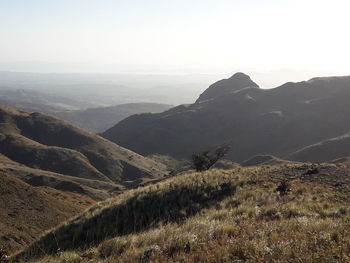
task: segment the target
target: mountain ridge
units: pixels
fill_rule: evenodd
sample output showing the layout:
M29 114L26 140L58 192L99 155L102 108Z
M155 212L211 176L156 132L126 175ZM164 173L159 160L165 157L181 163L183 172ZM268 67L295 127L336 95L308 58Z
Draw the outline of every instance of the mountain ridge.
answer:
M170 155L176 158L190 158L191 154L224 143L232 143L232 148L228 158L239 163L256 155L273 155L280 158L284 158L293 152L323 140L339 136L350 131L350 125L347 120L346 114L350 113L350 108L347 102L350 98L350 76L338 77L315 78L308 81L294 83L290 82L273 89L268 90L253 88L240 89L236 92L227 92L209 100L201 100L189 105L181 105L159 114L147 114L129 117L125 119L100 135L143 155L158 154ZM206 90L212 90L211 86ZM147 133L141 132L147 130Z

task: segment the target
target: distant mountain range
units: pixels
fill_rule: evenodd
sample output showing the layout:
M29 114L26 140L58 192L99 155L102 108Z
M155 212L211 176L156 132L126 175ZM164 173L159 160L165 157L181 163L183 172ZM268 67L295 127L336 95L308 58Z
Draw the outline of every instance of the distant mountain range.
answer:
M35 108L40 106L43 110L59 111L66 110L71 110L92 107L96 105L85 101L81 101L68 97L46 92L33 90L29 89L0 89L0 104L9 104L13 106L22 107Z
M68 98L48 93L44 93L31 90L0 90L0 105L6 105L30 112L37 112L46 113L68 121L81 128L94 133L102 132L111 127L123 119L132 115L142 113L157 113L165 111L172 107L172 105L153 103L131 103L105 107L91 107L94 105L87 102L81 102Z
M144 155L155 154L163 154L170 155L176 158L189 158L192 153L217 145L228 143L232 145L232 149L228 156L232 161L242 162L256 155L272 155L282 158L297 161L327 161L344 156L350 155L350 147L345 146L350 128L349 118L350 114L350 77L339 77L317 78L306 81L295 83L290 82L276 88L267 90L262 89L246 75L242 73L236 73L230 78L216 82L203 92L194 104L178 106L162 113L154 114L143 114L129 117L102 134L102 136L123 146ZM334 144L344 145L341 149Z
M97 133L102 132L111 127L117 123L125 118L135 114L146 113L157 113L165 111L173 106L165 104L149 103L130 103L128 104L124 104L113 106L107 107L91 108L84 110L62 111L51 112L51 114L68 121L79 127L89 131Z

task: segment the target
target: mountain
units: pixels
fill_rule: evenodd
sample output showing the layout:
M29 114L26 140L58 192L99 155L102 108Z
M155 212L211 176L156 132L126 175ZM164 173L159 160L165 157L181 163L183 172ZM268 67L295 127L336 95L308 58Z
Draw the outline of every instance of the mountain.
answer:
M83 110L63 111L59 111L51 112L51 114L70 122L75 125L81 128L95 133L102 132L111 127L123 119L130 116L135 114L146 113L157 113L165 111L173 106L165 104L149 103L130 103L128 104L123 104L109 107L91 108Z
M224 79L217 82L213 84L200 95L196 102L196 103L201 102L208 100L213 100L231 93L236 93L244 89L255 88L260 88L257 84L253 82L249 76L243 73L237 73L228 79Z
M305 175L312 166L307 164L285 164L277 166L246 168L241 167L231 170L212 170L200 173L190 172L175 176L153 185L126 192L114 198L97 204L80 215L62 224L39 238L24 250L12 257L20 263L23 258L35 262L119 262L127 263L140 262L311 262L317 257L317 262L337 262L350 260L349 253L350 232L347 224L350 198L349 163L334 165L325 164L317 166L317 174Z
M67 122L51 116L40 113L30 113L14 109L10 107L0 106L0 153L14 161L30 167L65 175L75 177L111 183L137 184L145 179L149 180L155 177L162 176L165 171L165 166L119 146L100 137L75 127Z
M350 131L350 123L348 119L350 112L350 77L338 77L316 78L306 81L295 83L290 82L276 88L267 90L261 89L246 75L242 73L237 73L228 79L217 82L207 89L194 104L181 105L162 113L154 114L142 114L129 117L103 133L102 136L127 148L144 155L154 154L169 155L176 158L189 158L192 153L223 144L231 144L232 148L227 158L237 162L242 162L258 155L271 155L284 159L296 151L324 140L340 136Z

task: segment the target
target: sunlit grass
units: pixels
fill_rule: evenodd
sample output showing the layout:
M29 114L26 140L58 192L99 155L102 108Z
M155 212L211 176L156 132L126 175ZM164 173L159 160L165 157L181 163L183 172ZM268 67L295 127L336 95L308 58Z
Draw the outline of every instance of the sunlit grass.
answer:
M187 208L193 201L177 201L185 206L178 209L173 203L172 209L178 210L176 215L182 220L167 220L163 217L158 218L156 214L152 214L157 223L148 228L143 228L103 240L97 245L90 248L73 250L44 258L37 262L124 262L128 263L141 262L268 262L350 262L350 211L347 199L329 186L310 182L303 182L295 181L290 183L291 191L287 195L281 196L276 190L277 184L267 180L262 183L253 183L257 178L254 169L249 170L251 175L239 175L244 171L241 168L229 171L215 170L203 173L194 173L180 176L159 184L124 195L122 203L131 198L143 194L149 197L162 193L162 198L174 190L182 192L177 198L192 198L197 195L188 194L199 191L206 196L220 188L223 182L233 184L234 190L218 199L213 197L206 200L207 204L197 204L202 209L197 209L195 213L189 213ZM151 206L143 209L153 209ZM189 193L186 189L192 189Z

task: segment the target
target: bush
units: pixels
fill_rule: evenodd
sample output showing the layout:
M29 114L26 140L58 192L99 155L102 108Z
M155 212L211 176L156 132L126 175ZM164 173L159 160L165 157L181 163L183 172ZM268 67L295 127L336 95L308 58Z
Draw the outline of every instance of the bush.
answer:
M196 153L192 155L192 161L196 171L204 171L209 169L220 159L225 156L225 155L230 149L231 148L227 145L223 145L200 153Z

